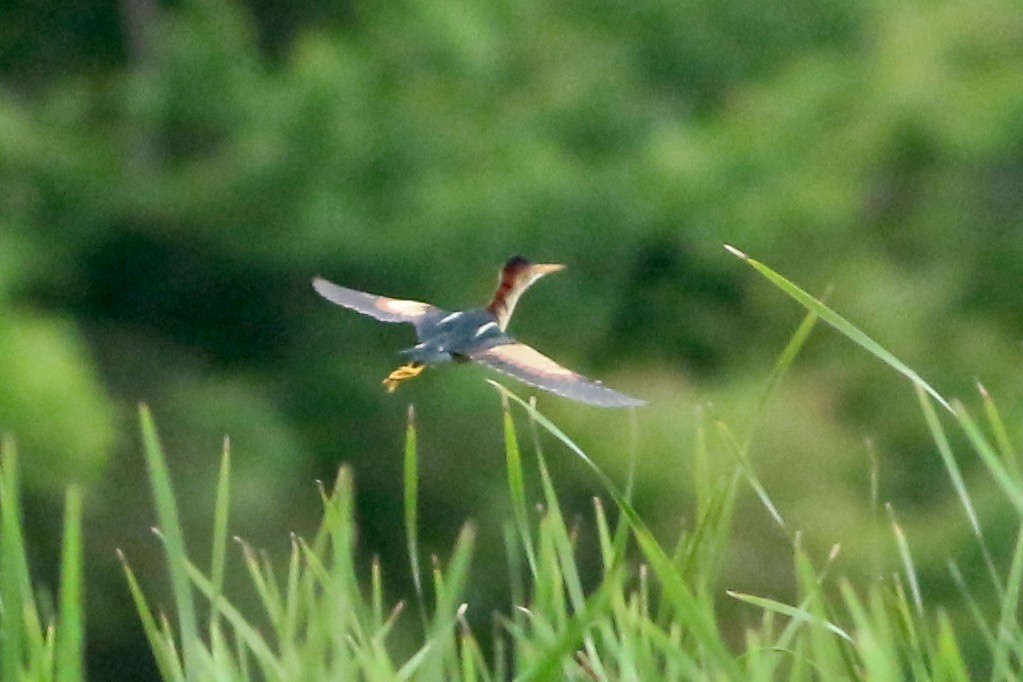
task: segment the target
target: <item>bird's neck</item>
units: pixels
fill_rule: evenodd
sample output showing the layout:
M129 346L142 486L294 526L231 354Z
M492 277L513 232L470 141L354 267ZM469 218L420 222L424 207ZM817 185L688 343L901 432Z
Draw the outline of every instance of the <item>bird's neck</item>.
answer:
M532 282L515 277L510 273L504 273L501 279L492 299L486 309L494 315L501 330L505 330L520 296Z

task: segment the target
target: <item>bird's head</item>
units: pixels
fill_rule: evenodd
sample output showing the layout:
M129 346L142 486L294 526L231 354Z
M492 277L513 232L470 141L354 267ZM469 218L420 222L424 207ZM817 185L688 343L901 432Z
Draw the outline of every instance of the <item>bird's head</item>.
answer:
M535 263L524 257L516 255L510 258L506 263L501 272L500 282L509 281L512 288L519 289L519 294L544 276L564 269L566 266L562 264L547 264Z
M503 267L500 274L498 287L487 309L497 317L498 323L502 331L506 328L519 297L534 283L545 275L562 270L565 266L561 264L547 264L535 263L526 258L517 255L510 258Z

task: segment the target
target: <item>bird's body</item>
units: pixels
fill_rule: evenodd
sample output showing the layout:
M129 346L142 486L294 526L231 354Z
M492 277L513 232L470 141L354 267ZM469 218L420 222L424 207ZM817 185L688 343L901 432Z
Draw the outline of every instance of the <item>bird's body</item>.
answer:
M511 343L514 339L501 330L495 316L485 309L472 309L464 311L449 313L437 309L436 319L419 333L420 344L400 352L412 361L427 364L440 364L446 362L468 360L470 352L481 351L496 345Z
M321 278L314 279L313 285L317 292L329 301L386 322L402 322L415 325L419 343L400 352L410 360L408 364L393 371L383 382L391 392L402 382L416 376L427 366L455 362L473 361L484 364L526 383L568 398L604 407L642 406L644 401L622 394L567 369L527 345L517 341L505 331L519 296L533 283L546 274L563 269L561 265L536 264L517 256L510 259L503 268L497 291L487 307L450 312L422 302L389 298L342 287Z

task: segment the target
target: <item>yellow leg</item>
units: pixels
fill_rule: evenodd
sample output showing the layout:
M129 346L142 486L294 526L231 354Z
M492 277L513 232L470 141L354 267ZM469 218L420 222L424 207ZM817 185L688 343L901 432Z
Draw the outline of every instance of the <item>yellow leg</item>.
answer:
M388 393L394 392L400 383L417 376L425 370L426 365L421 363L412 362L394 370L382 381Z

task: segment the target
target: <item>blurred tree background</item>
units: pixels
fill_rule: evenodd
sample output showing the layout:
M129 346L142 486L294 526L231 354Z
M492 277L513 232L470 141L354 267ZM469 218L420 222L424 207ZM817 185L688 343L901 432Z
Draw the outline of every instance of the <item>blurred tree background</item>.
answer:
M0 6L0 429L17 437L31 485L28 523L37 568L53 571L60 490L73 480L88 485L89 662L95 679L141 678L153 671L113 550L124 547L137 569L160 565L133 414L138 400L153 405L197 539L208 527L220 440L229 434L235 455L233 531L274 554L288 551L288 531L308 532L320 507L312 479L330 479L341 461L354 463L365 554L380 554L395 586L408 586L401 516L400 451L406 405L416 402L422 427L424 530L430 551L445 552L463 519L477 518L485 545L476 560L472 615L484 620L505 604L499 523L506 512L498 399L479 368L431 372L389 396L378 385L412 335L328 306L308 286L315 273L360 289L459 307L486 301L503 260L514 253L570 265L532 290L520 306L512 331L569 365L652 402L635 419L540 395L540 405L605 467L624 477L631 439L638 443L638 505L669 538L691 508L690 453L697 407L740 428L775 357L801 317L798 309L723 252L723 241L742 248L831 302L951 395L970 396L980 378L1018 429L1023 414L1019 344L1023 331L1023 8L1014 0L569 0L565 2L169 0L9 0ZM944 561L953 554L968 570L980 561L907 385L833 335L820 331L776 396L751 456L782 512L818 551L842 542L841 571L870 579L891 548L869 505L870 452L879 460L882 500L892 500L909 529L930 599L956 604ZM740 513L728 584L783 599L792 589L785 542L750 494ZM594 489L586 473L565 461L557 475L582 513ZM1007 552L1014 528L991 543ZM1000 508L981 510L996 528Z

